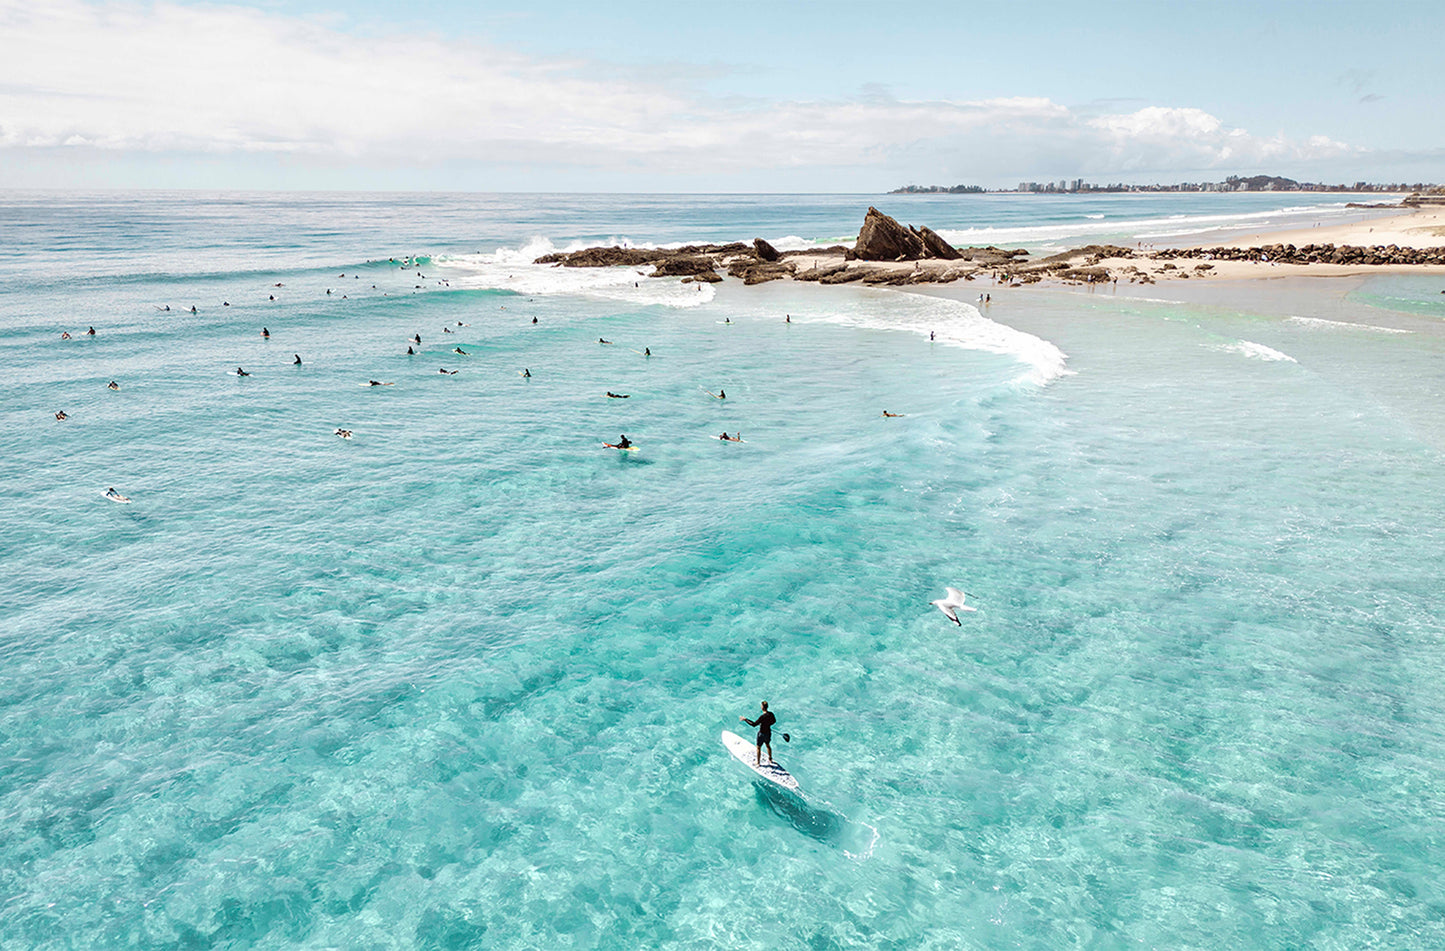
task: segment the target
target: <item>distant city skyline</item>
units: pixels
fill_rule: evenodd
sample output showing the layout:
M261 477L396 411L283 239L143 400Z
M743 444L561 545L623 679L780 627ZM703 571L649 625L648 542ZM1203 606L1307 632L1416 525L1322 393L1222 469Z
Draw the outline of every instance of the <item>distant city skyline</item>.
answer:
M1437 41L1445 32L1445 5L1430 3L1114 3L1091 9L1047 1L1024 8L971 7L928 0L901 6L845 1L733 6L615 4L417 2L401 10L380 0L224 3L0 0L0 187L91 187L561 191L885 191L907 181L957 181L1010 190L1021 180L1200 181L1259 173L1330 182L1445 180L1445 123L1434 100L1445 79Z

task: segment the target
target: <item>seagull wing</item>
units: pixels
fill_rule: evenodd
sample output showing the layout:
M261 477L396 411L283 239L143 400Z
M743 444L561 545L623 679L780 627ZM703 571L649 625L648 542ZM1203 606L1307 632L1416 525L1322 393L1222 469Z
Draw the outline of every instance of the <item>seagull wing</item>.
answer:
M930 602L934 605L950 620L956 624L962 626L956 614L952 605L945 599L940 599Z

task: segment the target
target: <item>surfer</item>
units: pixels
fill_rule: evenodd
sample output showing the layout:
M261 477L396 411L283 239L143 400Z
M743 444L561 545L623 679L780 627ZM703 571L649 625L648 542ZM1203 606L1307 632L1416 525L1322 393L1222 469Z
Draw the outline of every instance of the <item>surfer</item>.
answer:
M649 347L645 347L643 356L650 357L651 355Z
M55 413L55 419L58 421L63 421L69 418L68 414L62 410Z
M716 398L722 400L726 399L725 389L720 388L719 392Z
M96 336L96 332L94 327L90 326L87 332L87 335L92 336Z
M414 349L410 346L408 346L407 354L410 355L415 355L415 353Z
M630 395L615 393L611 391L607 391L606 396L609 398L619 399L623 399L630 398Z
M538 318L534 316L532 319L531 323L535 325L536 324L538 324Z
M756 746L757 750L757 765L761 765L761 754L763 747L767 747L770 763L774 762L771 747L771 729L776 720L775 716L768 708L768 704L765 700L760 702L762 712L756 721L739 716L740 721L757 728Z
M373 380L368 380L368 386L373 387L390 386L395 384L389 382L384 382Z
M302 361L299 354L293 354L294 358L293 365L302 365Z
M63 331L61 337L62 340L68 340L73 339L71 334L67 331Z
M454 353L461 355L468 355L468 353L459 347L453 349Z
M742 442L740 432L733 436L731 436L725 431L716 438L723 441Z
M901 418L907 414L902 414L892 413L888 411L884 410L882 414L884 418Z
M454 370L448 370L444 368L439 368L439 373L445 375L457 375L458 371Z
M235 372L238 377L245 377L251 375L242 368L238 366Z
M269 339L270 335L269 330L266 328L264 326L261 332L261 336L265 339Z
M619 449L627 449L631 447L632 443L625 434L621 434L618 442L615 447Z
M107 384L107 388L113 391L118 391L119 389L118 383L113 380Z
M532 375L531 376L529 368L524 368L522 375L525 379L526 378L530 379Z
M599 344L608 345L612 344L613 342L600 337L599 338Z
M419 333L414 335L412 339L414 343L419 345L422 342Z

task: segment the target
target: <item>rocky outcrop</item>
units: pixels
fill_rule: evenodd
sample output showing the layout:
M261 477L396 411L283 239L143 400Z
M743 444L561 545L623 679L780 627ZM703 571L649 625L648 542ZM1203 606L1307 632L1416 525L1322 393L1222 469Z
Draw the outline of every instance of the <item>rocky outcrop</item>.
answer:
M1416 249L1399 247L1395 245L1366 247L1360 246L1336 246L1332 244L1314 244L1298 247L1292 244L1275 244L1246 248L1210 248L1166 249L1152 253L1150 257L1157 260L1188 259L1262 261L1279 264L1304 264L1321 263L1355 265L1413 265L1426 264L1445 265L1445 247Z
M763 283L792 276L796 268L796 264L792 262L770 263L751 258L740 257L732 260L728 266L728 274L742 279L745 285Z
M960 260L964 255L927 226L905 226L870 205L853 250L852 259L883 262L910 261L929 259Z
M708 256L679 254L657 262L652 277L683 277L700 275L714 270L714 260Z
M925 249L930 257L945 260L959 260L963 255L944 239L931 229L926 226L921 226L913 230L923 243Z
M654 263L659 253L656 249L636 249L616 247L596 247L574 252L556 252L547 254L535 259L534 264L558 264L569 267L639 266Z
M902 261L917 260L927 256L927 251L921 236L870 205L853 250L854 255L858 260L873 261Z
M781 256L779 251L767 241L761 238L755 238L753 242L754 253L759 260L766 262L775 262L779 260Z

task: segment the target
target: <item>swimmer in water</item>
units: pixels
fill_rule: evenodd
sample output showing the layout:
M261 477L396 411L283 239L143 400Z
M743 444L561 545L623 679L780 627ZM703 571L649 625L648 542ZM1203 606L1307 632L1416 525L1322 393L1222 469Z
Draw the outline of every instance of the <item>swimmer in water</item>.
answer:
M193 315L197 313L197 309L194 304L190 307L190 311Z
M439 368L439 373L446 375L455 375L460 371L452 370L448 370L444 368Z
M118 391L119 389L118 383L113 380L107 384L107 388L113 391Z
M95 336L96 334L95 328L92 326L90 326L86 334L90 336Z
M930 334L930 340L932 343L935 339L935 333L931 331Z
M725 400L726 398L725 390L720 388L716 398L721 400Z
M536 324L538 324L538 318L534 316L532 319L531 323L535 325Z
M459 347L457 347L452 351L460 355L470 355L465 351Z
M293 354L294 358L293 365L302 365L302 361L298 354Z
M643 356L651 357L650 348L645 347Z
M73 339L71 335L68 331L63 331L61 337L62 340L68 340Z
M265 339L269 339L270 335L269 330L266 328L264 326L261 332L261 336Z
M785 323L789 323L790 325L791 321L790 314L786 314L785 317Z
M251 375L242 368L238 366L235 372L238 377L245 377Z
M630 395L615 393L611 391L607 391L606 395L608 398L623 399L630 398Z
M63 411L58 411L54 414L56 420L61 421L67 420L69 418L67 414Z
M269 295L268 299L271 301L275 300L274 294L270 295Z

